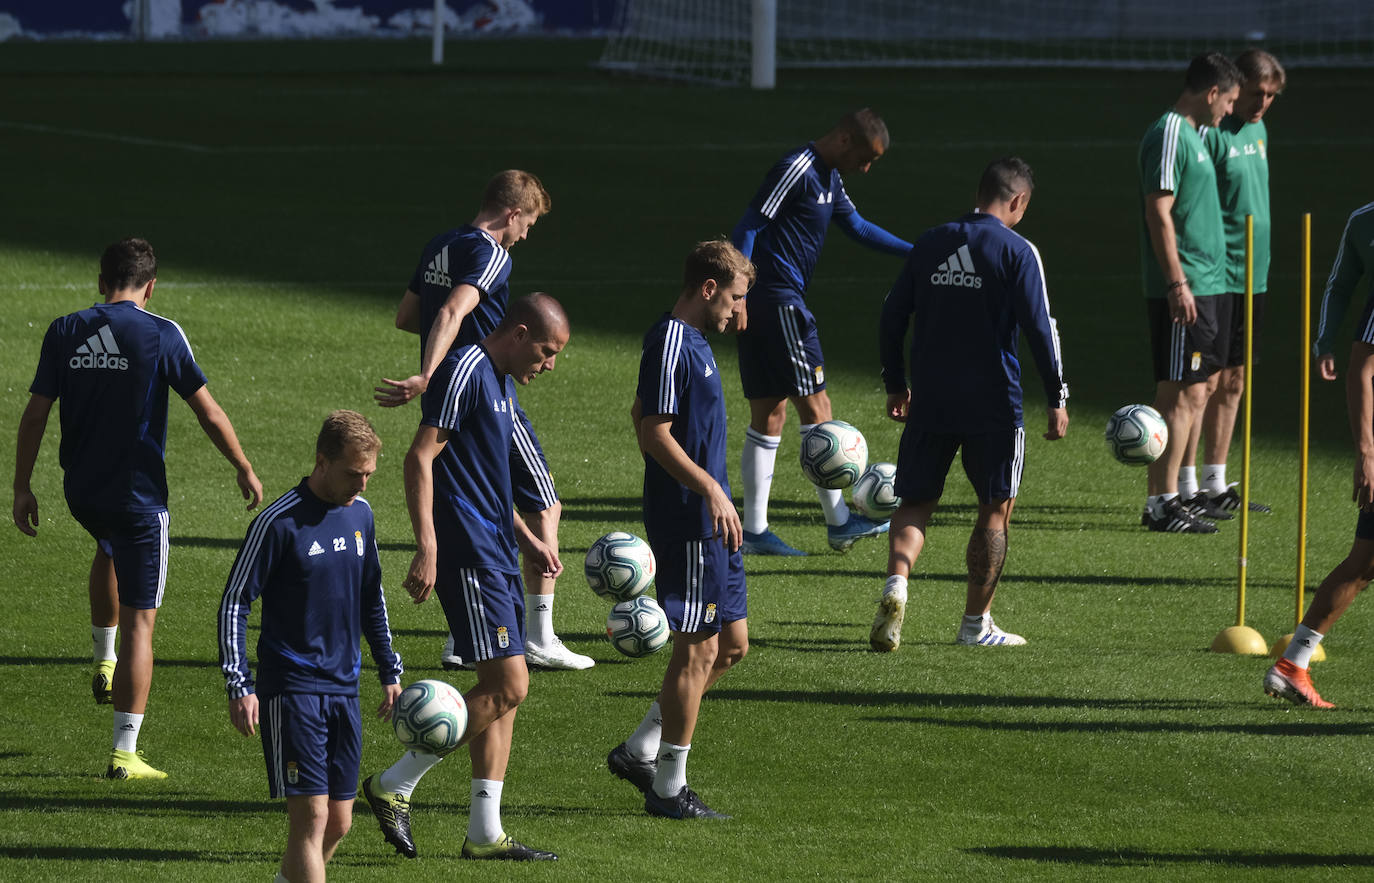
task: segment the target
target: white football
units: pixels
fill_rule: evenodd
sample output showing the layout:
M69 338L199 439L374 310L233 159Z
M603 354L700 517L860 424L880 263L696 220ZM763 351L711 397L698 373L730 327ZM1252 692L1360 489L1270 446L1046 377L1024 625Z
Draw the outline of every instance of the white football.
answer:
M588 584L597 595L617 601L627 601L642 594L652 582L656 571L656 562L652 550L646 541L627 532L617 531L605 535L594 542L586 554L584 571Z
M665 613L653 599L642 595L630 600L618 603L612 607L606 623L607 638L618 651L627 656L634 658L646 656L662 648L671 634Z
M466 730L468 716L463 696L456 688L444 681L428 679L415 682L405 688L393 707L392 723L397 739L408 749L442 756L450 752L459 744Z
M861 431L844 421L830 420L816 425L803 436L800 455L801 467L807 478L819 487L833 489L851 487L867 467L867 445Z
M1109 419L1105 433L1105 440L1112 454L1119 462L1130 465L1146 465L1155 461L1162 454L1168 443L1169 434L1167 425L1158 411L1148 405L1132 404L1119 408Z
M875 521L887 521L902 502L895 489L896 466L883 461L869 465L854 485L851 494L853 503L862 514Z

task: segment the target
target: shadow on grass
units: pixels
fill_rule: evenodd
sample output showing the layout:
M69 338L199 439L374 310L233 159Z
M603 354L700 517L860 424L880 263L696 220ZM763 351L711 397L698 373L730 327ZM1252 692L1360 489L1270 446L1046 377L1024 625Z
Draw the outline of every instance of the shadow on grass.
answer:
M1197 863L1211 865L1264 868L1277 867L1301 868L1312 867L1374 867L1374 855L1342 853L1326 854L1202 850L1195 852L1168 852L1137 849L1106 849L1076 846L1048 847L1013 846L994 846L965 849L966 853L991 857L1066 864L1114 866Z
M112 861L155 861L206 862L220 864L240 863L245 861L276 862L280 860L280 851L237 851L231 852L107 846L95 847L63 846L26 846L0 847L0 858L105 862Z
M192 798L180 798L174 795L159 794L143 797L124 796L74 797L44 795L40 798L30 795L0 795L0 810L34 810L40 800L42 812L70 809L79 810L132 810L142 812L168 812L199 815L242 814L248 815L264 813L273 814L282 813L282 804L267 800L250 801Z
M865 570L838 568L827 568L761 567L751 562L757 560L756 556L746 556L746 574L758 576L811 576L840 578L848 580L863 579L882 581L886 578L885 572L877 569ZM960 577L961 582L967 582L967 575Z
M785 702L809 704L871 706L901 705L952 708L1056 708L1113 709L1144 711L1174 710L1179 711L1217 710L1238 707L1253 708L1253 704L1243 704L1196 700L1147 699L1117 699L1097 697L1027 696L997 694L927 693L906 691L878 692L823 690L769 690L718 688L708 694L713 700L724 701ZM910 721L914 718L891 718L895 721ZM1374 729L1374 724L1368 724L1366 729Z
M40 665L67 665L88 668L92 665L91 658L87 655L78 657L42 657L28 656L22 657L0 656L0 666L7 665L23 666ZM186 659L155 658L154 663L156 667L220 668L218 661Z
M800 652L829 653L868 650L853 638L814 638L792 637L777 639L761 638L750 636L750 645L754 648L765 648Z
M1126 722L1122 721L1046 721L1040 722L1020 721L954 720L929 717L875 716L864 720L881 723L924 724L954 728L1035 733L1186 733L1205 734L1222 733L1252 736L1317 737L1366 737L1374 733L1374 723L1284 723L1262 724L1203 724L1175 721ZM1202 706L1181 706L1181 710L1196 710ZM1149 703L1139 703L1142 710L1151 707Z

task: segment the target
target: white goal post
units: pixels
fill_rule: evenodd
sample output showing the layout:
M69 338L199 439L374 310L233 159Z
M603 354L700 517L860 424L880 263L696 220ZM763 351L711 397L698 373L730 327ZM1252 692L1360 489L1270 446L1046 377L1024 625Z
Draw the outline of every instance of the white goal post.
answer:
M1251 45L1262 45L1291 67L1374 65L1374 3L1355 0L1077 0L697 0L622 0L600 63L603 68L660 77L772 88L778 68L948 66L1059 66L1113 68L1181 68L1193 56L1211 49L1234 54Z

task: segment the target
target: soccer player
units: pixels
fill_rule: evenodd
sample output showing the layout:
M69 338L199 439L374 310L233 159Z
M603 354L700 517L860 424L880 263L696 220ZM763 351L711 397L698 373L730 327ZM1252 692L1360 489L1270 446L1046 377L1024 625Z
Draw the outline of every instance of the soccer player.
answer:
M722 333L741 312L755 272L749 261L727 241L700 242L686 259L683 287L671 312L663 315L645 335L632 418L645 464L643 522L657 561L656 591L672 631L672 653L659 694L632 735L608 754L609 769L641 790L648 814L675 819L727 818L707 806L687 784L686 768L702 696L728 669L743 659L748 650L746 585L741 554L741 524L731 498L726 466L726 413L719 373L705 332Z
M145 311L156 282L157 261L150 243L133 237L110 245L102 255L98 287L105 301L52 321L45 335L29 401L19 423L14 484L13 521L26 535L36 535L39 506L29 484L52 405L60 398L61 443L59 457L64 473L64 492L71 513L97 543L88 581L95 668L91 687L96 703L114 703L113 748L105 775L110 778L166 778L166 774L147 764L137 746L153 675L152 636L165 585L168 542L167 484L164 461L169 387L187 402L209 439L235 469L237 484L251 511L262 499L262 488L227 416L211 395L182 330L175 322Z
M1374 345L1374 272L1374 213L1374 201L1355 210L1349 217L1343 231L1339 248L1323 296L1319 318L1317 338L1314 348L1320 376L1327 381L1336 380L1337 374L1333 353L1336 331L1341 324L1360 279L1367 274L1371 274L1371 292L1358 325L1360 342Z
M487 185L480 210L471 223L435 236L425 247L396 314L397 327L420 335L422 372L403 380L384 379L375 397L382 406L395 407L424 392L438 364L455 348L478 343L493 331L504 316L509 296L510 248L527 237L530 228L551 209L550 197L537 177L525 171L509 170L498 173ZM516 399L517 428L510 452L515 504L527 526L546 544L557 550L561 506L548 465L532 425ZM554 633L553 610L556 581L542 573L538 561L525 561L523 572L530 599L528 606L526 657L531 664L548 669L581 670L594 666L593 658L570 651ZM440 659L446 669L472 669L472 662L454 654L451 634Z
M1248 49L1234 60L1244 79L1233 110L1218 126L1200 129L1217 176L1226 240L1225 308L1219 312L1230 315L1225 366L1209 379L1208 401L1201 422L1195 421L1178 480L1180 496L1211 517L1230 519L1241 502L1239 493L1226 480L1227 456L1244 387L1245 347L1246 215L1253 216L1253 340L1256 349L1263 318L1270 256L1270 219L1267 128L1262 118L1286 84L1286 71L1273 55L1259 49ZM1200 432L1207 437L1201 487L1194 467ZM1248 504L1251 511L1270 513L1271 507L1253 501Z
M894 255L907 256L912 245L862 218L846 193L841 176L851 172L864 173L887 151L890 141L887 126L875 112L866 108L846 114L830 132L785 156L771 168L730 239L757 266L757 280L749 294L747 311L731 325L741 329L737 340L741 381L751 412L742 455L744 553L792 556L806 554L786 543L769 528L767 511L776 457L790 401L797 410L802 436L817 423L833 419L816 323L805 302L805 292L831 223L865 246ZM846 551L859 539L884 533L888 527L847 509L840 490L817 488L832 550Z
M245 736L255 735L260 718L270 797L286 799L289 835L277 882L325 881L325 867L351 825L363 740L359 699L360 639L365 634L384 690L377 716L388 720L400 691L401 659L392 649L372 511L361 495L375 469L381 441L362 414L341 409L328 415L317 438L314 469L304 480L266 508L251 524L229 576L219 611L219 658L227 683L229 720ZM262 597L261 629L257 645L258 675L255 685L247 657L247 625L252 602Z
M911 568L924 547L926 528L940 498L956 450L961 450L964 470L978 497L978 515L966 552L968 583L964 616L956 636L957 643L984 647L1022 645L1026 639L998 628L990 610L1007 551L1009 521L1024 468L1025 435L1017 344L1018 329L1025 333L1047 397L1048 427L1043 437L1052 441L1065 436L1068 418L1057 325L1051 316L1042 262L1035 246L1012 230L1024 217L1034 186L1031 169L1021 158L1009 157L990 163L979 181L974 212L923 234L885 301L878 330L888 417L904 424L894 488L903 501L892 518L888 575L870 637L872 649L886 652L898 649ZM909 387L904 370L902 347L909 327L912 333Z
M1374 578L1374 289L1370 293L1358 326L1360 338L1352 343L1346 379L1349 420L1356 447L1353 498L1359 507L1353 546L1347 556L1324 578L1282 658L1264 675L1263 686L1267 694L1320 708L1334 707L1320 696L1312 684L1308 669L1312 657L1324 636ZM1320 375L1329 382L1337 377L1332 351L1335 334L1359 280L1374 271L1374 201L1356 210L1348 219L1322 301L1316 350Z
M480 343L458 349L445 357L432 377L433 391L422 399L423 418L405 461L406 498L417 546L404 586L418 604L437 592L459 655L475 662L478 683L464 695L468 710L467 744L472 762L471 812L461 854L468 859L555 860L556 854L527 847L503 831L500 804L516 712L528 693L523 601L517 542L527 561L537 561L542 575L553 579L563 570L556 551L513 514L509 450L518 423L512 381L525 386L538 374L552 369L570 334L567 316L557 301L547 294L535 293L511 302L499 326ZM418 854L410 830L409 798L422 776L442 758L409 750L392 767L364 781L362 788L387 841L408 858Z
M1199 421L1206 406L1209 379L1225 366L1229 353L1230 327L1226 284L1226 241L1214 165L1197 131L1199 126L1216 126L1232 109L1242 76L1232 61L1218 52L1194 57L1185 75L1185 85L1175 104L1145 132L1138 153L1142 215L1141 244L1143 277L1156 383L1155 407L1168 425L1169 439L1163 455L1148 467L1147 501L1141 522L1154 532L1216 533L1216 523L1199 516L1179 495L1178 479L1195 421Z

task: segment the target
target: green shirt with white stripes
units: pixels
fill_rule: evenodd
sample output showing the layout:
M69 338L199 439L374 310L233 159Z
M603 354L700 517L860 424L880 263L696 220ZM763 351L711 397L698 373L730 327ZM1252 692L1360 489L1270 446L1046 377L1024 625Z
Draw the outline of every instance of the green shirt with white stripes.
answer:
M1358 282L1366 273L1371 276L1371 296L1374 296L1374 260L1374 201L1354 211L1346 222L1334 263L1323 295L1314 351L1316 355L1333 354L1335 333L1341 323Z
M1253 292L1266 292L1270 257L1270 215L1267 129L1263 121L1251 123L1229 115L1218 127L1204 127L1201 132L1203 141L1212 158L1217 178L1226 242L1225 291L1238 293L1245 292L1246 260L1246 215L1253 216Z
M1144 219L1144 199L1151 194L1163 191L1172 193L1174 201L1171 211L1179 260L1194 296L1210 296L1225 293L1225 237L1214 165L1198 133L1177 111L1170 110L1151 126L1142 139L1138 156L1138 170L1140 175L1142 268L1145 296L1151 298L1165 298L1167 282L1161 270Z

